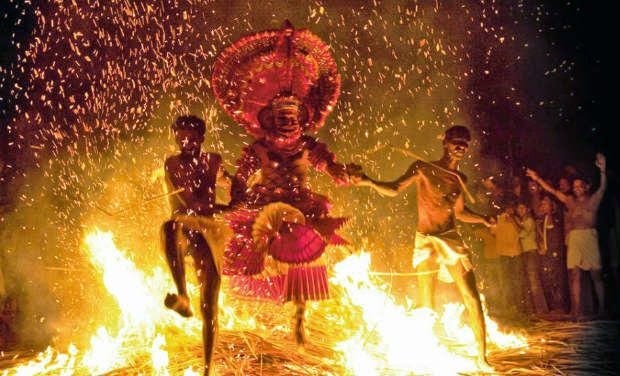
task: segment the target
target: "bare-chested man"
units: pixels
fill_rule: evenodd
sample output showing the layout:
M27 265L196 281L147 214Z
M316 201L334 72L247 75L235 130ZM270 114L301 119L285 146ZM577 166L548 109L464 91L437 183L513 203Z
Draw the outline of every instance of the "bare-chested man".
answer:
M180 152L167 158L165 162L165 174L172 210L172 218L163 225L163 241L168 263L177 289L177 294L167 294L164 304L186 318L192 316L186 285L184 259L189 250L193 257L200 288L200 305L203 318L203 341L205 361L205 375L209 374L214 344L218 326L217 319L218 299L221 276L220 266L226 235L226 226L213 218L213 214L224 208L216 203L216 184L227 185L226 179L227 175L222 166L220 154L201 152L201 145L204 140L205 124L203 120L194 116L181 116L173 123L172 127Z
M444 153L440 160L433 162L415 161L402 176L391 182L378 182L363 175L358 185L367 185L388 196L395 196L415 182L417 186L418 218L413 264L417 271L422 273L418 276L420 301L422 306L433 308L433 302L435 279L432 272L440 265L448 271L450 276L456 283L468 311L472 327L478 346L478 363L480 368L485 370L490 368L486 359L486 327L479 294L477 290L473 268L468 251L455 227L455 220L471 223L478 223L491 226L490 220L473 212L464 205L463 193L465 176L457 170L458 164L467 151L471 137L469 130L463 126L455 125L445 131L443 143Z
M600 171L600 183L598 188L593 194L589 195L590 185L585 178L577 177L573 179L573 195L568 195L557 190L538 176L535 171L528 169L526 174L563 203L567 207L566 221L570 228L567 234L567 267L569 271L569 286L571 302L571 314L576 320L582 316L581 291L581 271L590 272L598 302L599 314L604 314L605 297L604 286L601 274L601 264L596 225L597 213L607 185L606 170L606 160L604 155L597 153L595 163Z

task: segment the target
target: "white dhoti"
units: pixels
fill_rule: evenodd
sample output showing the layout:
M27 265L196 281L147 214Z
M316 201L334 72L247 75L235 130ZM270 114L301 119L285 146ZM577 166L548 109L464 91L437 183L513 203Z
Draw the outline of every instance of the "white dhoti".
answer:
M412 263L415 269L423 262L434 257L434 261L439 265L439 272L438 277L441 281L449 283L454 281L445 265L455 265L460 261L466 271L473 270L473 265L470 259L469 254L458 233L454 229L443 233L431 235L416 232L415 246Z
M577 267L583 270L601 270L601 262L599 249L598 236L596 229L589 228L591 229L574 229L569 232L567 238L567 268L570 269Z

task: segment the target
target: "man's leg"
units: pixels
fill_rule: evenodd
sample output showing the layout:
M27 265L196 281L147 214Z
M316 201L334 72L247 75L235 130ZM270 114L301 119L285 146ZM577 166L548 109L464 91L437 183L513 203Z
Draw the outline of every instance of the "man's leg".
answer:
M598 314L601 315L606 313L605 294L605 288L604 283L602 277L601 269L592 269L590 273L597 299Z
M171 271L172 277L177 289L177 294L168 294L164 302L167 307L174 310L184 317L190 317L192 314L187 293L186 286L184 257L187 239L181 233L180 224L171 219L163 224L162 229L162 240L168 265Z
M481 369L487 369L491 368L486 359L486 325L479 294L476 285L475 275L472 270L466 271L461 262L458 262L454 265L447 265L448 268L461 294L470 319L470 324L478 346L478 364Z
M540 279L538 254L534 251L524 253L530 295L533 306L535 315L536 314L548 313L549 309L546 300Z
M193 254L198 281L200 285L200 304L203 321L203 328L202 332L203 336L204 358L204 376L212 374L212 357L218 330L218 302L221 278L218 272L210 249L205 240L201 236L196 238L195 250Z
M304 325L305 315L305 302L301 299L296 299L294 303L296 308L295 315L295 319L294 330L296 343L300 346L304 346L306 341L305 336L305 329Z
M417 265L416 272L421 274L417 274L418 290L418 306L420 307L429 308L434 310L434 293L438 266L435 260L436 256L432 255Z
M503 307L502 308L509 318L514 319L521 316L523 303L523 293L521 283L521 278L520 274L522 265L520 256L508 257L510 256L501 256L500 261L502 264L502 288L501 292L503 297L502 302Z
M577 267L569 269L569 281L570 303L571 303L570 312L571 316L575 319L577 319L582 315L581 298L581 270Z
M514 307L510 302L510 295L515 292L512 288L512 279L508 277L511 270L510 267L510 257L506 256L500 256L499 263L500 272L499 277L498 283L499 289L499 297L498 301L501 306L497 308L502 314L506 315L514 313L510 309Z

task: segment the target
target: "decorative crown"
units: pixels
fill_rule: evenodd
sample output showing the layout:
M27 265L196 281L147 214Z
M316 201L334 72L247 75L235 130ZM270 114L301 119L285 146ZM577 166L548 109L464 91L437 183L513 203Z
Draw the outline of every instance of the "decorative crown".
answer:
M241 38L225 49L218 56L214 65L211 82L215 97L224 110L249 132L253 136L259 138L263 136L272 123L269 119L274 109L297 111L304 131L315 131L323 126L328 115L333 111L340 93L341 79L328 45L307 29L294 29L290 22L285 22L282 28L258 32Z
M271 104L273 111L299 111L299 107L301 106L301 101L296 97L292 95L279 95L274 98L271 102Z

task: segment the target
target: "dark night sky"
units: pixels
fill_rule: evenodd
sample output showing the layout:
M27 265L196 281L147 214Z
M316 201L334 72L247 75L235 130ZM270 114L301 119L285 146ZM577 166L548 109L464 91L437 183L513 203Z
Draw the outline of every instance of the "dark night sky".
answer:
M619 155L614 139L616 98L615 87L618 80L614 35L618 5L614 2L603 5L588 1L564 2L524 2L522 6L528 10L519 15L513 10L520 9L509 2L499 2L501 8L507 9L508 19L521 21L519 25L512 25L517 33L532 33L537 29L541 30L532 40L531 55L526 65L495 58L498 72L505 71L517 76L522 95L547 99L537 108L521 111L512 105L513 100L504 100L506 91L510 91L501 73L491 78L472 79L470 84L473 89L496 97L496 103L490 106L487 102L473 103L470 110L480 117L479 128L490 132L494 135L483 141L483 153L503 158L512 153L519 157L519 163L556 166L564 161L573 162L591 158L595 150L602 150L608 155L611 166L617 166ZM28 44L33 22L32 10L22 1L4 1L0 13L4 18L1 24L0 57L2 81L0 107L4 115L12 115L13 104L8 90L23 77L15 76L16 71L9 72L9 66L16 61L15 43ZM548 73L559 75L557 79L540 81L541 73L552 70L555 64L559 71ZM6 125L11 116L3 116L2 140L8 140ZM561 64L562 59L573 63L569 68ZM565 143L565 148L544 147ZM1 150L6 153L6 145L3 141Z

